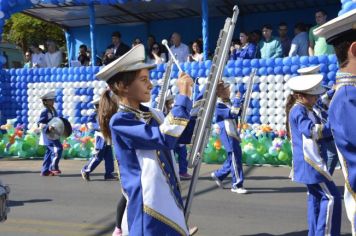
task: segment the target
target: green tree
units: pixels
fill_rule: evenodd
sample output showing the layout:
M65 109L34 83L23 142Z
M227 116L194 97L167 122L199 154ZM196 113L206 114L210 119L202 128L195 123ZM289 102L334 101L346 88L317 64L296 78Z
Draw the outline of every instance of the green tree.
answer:
M46 40L55 40L59 47L65 47L65 38L63 30L58 26L35 18L21 13L17 13L12 16L6 23L4 27L3 39L6 41L17 44L19 46L25 51L30 47L31 42L36 42L41 45L41 44L45 44Z

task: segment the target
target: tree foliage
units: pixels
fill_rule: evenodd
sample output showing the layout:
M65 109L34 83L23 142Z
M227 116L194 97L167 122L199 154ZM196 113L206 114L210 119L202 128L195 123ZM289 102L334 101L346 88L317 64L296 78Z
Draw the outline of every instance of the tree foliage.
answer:
M25 51L27 50L32 42L36 42L41 45L41 44L45 44L46 40L50 39L55 41L59 47L65 47L65 38L63 30L58 26L35 18L21 13L17 13L12 16L6 23L4 27L3 39L6 41L17 44Z

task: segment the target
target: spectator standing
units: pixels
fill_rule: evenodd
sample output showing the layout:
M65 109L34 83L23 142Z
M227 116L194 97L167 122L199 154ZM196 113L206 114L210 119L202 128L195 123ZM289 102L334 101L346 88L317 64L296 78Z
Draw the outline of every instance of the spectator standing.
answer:
M293 38L290 51L289 52L289 56L308 56L308 34L306 31L306 27L304 23L297 23L294 28L295 37Z
M230 59L236 60L237 58L246 59L251 59L255 58L256 54L256 45L252 43L249 42L249 37L247 33L248 32L241 32L240 35L240 40L241 44L238 48L234 49Z
M288 36L288 27L286 23L284 22L283 22L279 24L278 33L279 31L279 39L281 43L282 47L283 55L283 57L287 57L289 53L291 46L291 41L289 37Z
M130 47L125 44L122 42L121 41L121 36L120 32L116 32L112 33L112 44L107 47L107 49L111 49L113 54L114 54L115 59L118 58L123 55L130 50Z
M332 46L328 44L327 43L324 37L320 37L315 35L312 31L325 23L326 23L327 17L327 15L325 11L321 10L317 10L315 14L316 25L309 30L309 56L314 56L329 54L333 54L334 50Z
M44 60L44 54L42 50L40 49L38 44L36 43L32 43L29 48L30 48L31 54L32 52L31 59L33 68L34 67L45 67Z
M197 61L198 62L203 60L202 47L202 45L198 42L200 41L194 41L191 48L192 54L189 55L187 59L188 63L189 62Z
M60 66L62 62L62 53L60 50L59 51L55 42L51 40L48 40L47 43L47 52L44 56L44 63L45 67L60 67Z
M156 64L165 63L167 61L166 54L162 52L161 47L157 42L154 42L151 49L149 55L148 53L147 62L149 64Z
M264 59L267 58L275 58L282 57L283 55L282 48L281 44L279 40L272 36L272 29L271 25L264 25L262 29L262 33L264 39L260 41L258 46L260 55L260 57Z
M24 68L32 68L31 53L30 51L26 51L25 54L25 61Z
M172 52L176 57L176 59L180 62L185 62L189 54L189 47L185 44L181 42L181 37L179 33L174 32L171 37L171 41L173 45L170 48Z
M87 46L83 44L81 46L80 44L79 51L79 55L77 59L81 64L83 66L88 66L90 63L90 58L88 54Z

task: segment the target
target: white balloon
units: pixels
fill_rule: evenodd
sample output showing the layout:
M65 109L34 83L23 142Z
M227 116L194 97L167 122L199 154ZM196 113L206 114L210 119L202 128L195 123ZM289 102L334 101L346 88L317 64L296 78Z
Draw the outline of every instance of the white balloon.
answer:
M267 98L270 100L275 100L276 96L275 92L273 91L269 91L267 94Z
M278 83L283 83L284 78L283 75L276 75L275 78L275 82Z
M268 88L267 83L263 82L259 84L260 91L263 92L267 91Z
M176 84L177 79L171 79L169 82L170 87L171 86L175 86Z
M284 93L284 97L285 99L292 93L289 91L285 91Z
M275 106L275 100L274 99L270 99L269 101L268 99L268 107L270 108L274 108Z
M270 83L274 83L275 81L274 75L268 75L267 78L267 82Z
M202 84L200 85L199 86L199 91L203 91L202 90L204 87L204 85Z
M268 91L274 91L275 89L275 84L274 83L270 83L266 86L268 87Z
M268 117L266 115L262 115L262 113L260 119L262 124L267 124L268 122Z
M246 113L246 115L252 115L252 109L251 108L247 108Z
M88 102L89 99L88 96L83 95L81 96L80 97L80 101L83 102Z
M243 80L243 78L241 77L236 77L235 79L235 83L241 84Z
M267 83L267 76L263 75L259 77L260 82L263 83L261 82L266 83Z
M82 116L86 116L86 114L87 110L83 109L82 111L81 109L81 114Z
M278 99L282 97L283 98L283 94L282 92L280 97L279 95L278 98L276 102L276 106L279 107L285 108L284 107L284 99L280 99Z
M262 117L262 115L266 116L268 114L268 110L266 108L262 107L259 109L259 111L261 115Z
M265 92L261 92L259 93L259 97L262 101L262 99L266 99L267 97L267 93ZM262 106L262 105L261 104L261 106Z
M268 116L268 121L269 123L274 124L275 122L275 116Z
M158 85L158 83L156 79L152 79L154 80L151 80L151 82L153 86L154 87Z
M179 92L179 88L178 87L174 85L175 86L172 86L171 90L173 94L177 94Z
M275 85L275 91L282 91L283 89L283 84L281 83L279 83Z
M242 80L244 84L245 83L246 84L249 80L249 76L244 76Z
M266 108L268 105L267 94L265 93L264 97L260 99L260 104L261 108Z
M252 99L256 99L259 98L259 92L252 92L251 97Z
M199 85L203 84L204 82L204 78L200 77L198 80Z
M288 74L284 76L284 81L287 82L292 76L289 74Z
M276 91L275 94L276 98L279 99L283 99L283 90L279 90L281 91Z

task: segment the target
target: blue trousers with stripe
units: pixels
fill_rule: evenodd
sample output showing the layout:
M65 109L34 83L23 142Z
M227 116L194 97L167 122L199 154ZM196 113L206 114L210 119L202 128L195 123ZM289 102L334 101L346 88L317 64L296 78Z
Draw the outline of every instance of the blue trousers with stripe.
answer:
M112 149L111 145L104 145L102 149L96 149L93 156L91 158L88 162L83 168L84 173L85 172L90 173L104 160L105 164L105 177L107 177L111 176L114 170L114 166Z
M47 172L51 170L59 170L59 162L62 156L63 148L61 142L60 144L60 140L52 140L46 146L46 150L42 167L41 173L43 173Z
M338 236L340 235L341 219L341 214L342 210L341 205L341 196L334 182L330 181L326 181L321 183L315 184L307 184L308 194L308 221L309 231L308 236L322 236L327 235Z
M188 169L187 170L188 165L187 156L187 152L186 145L178 144L177 145L174 150L174 151L178 156L179 174L183 174L187 173Z
M231 173L232 177L232 185L233 189L235 187L239 188L243 187L243 183L244 179L242 161L242 155L241 148L237 147L239 148L234 148L234 152L227 152L227 158L223 164L223 165L219 170L215 171L215 176L222 181L224 179Z

